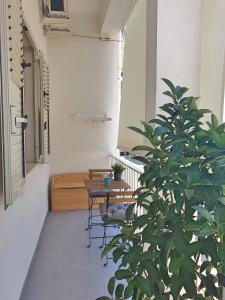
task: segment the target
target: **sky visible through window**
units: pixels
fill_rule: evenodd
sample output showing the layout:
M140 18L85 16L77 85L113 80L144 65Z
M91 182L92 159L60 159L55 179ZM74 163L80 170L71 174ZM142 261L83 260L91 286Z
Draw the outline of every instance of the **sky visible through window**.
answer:
M51 0L51 10L54 11L64 11L64 1L62 0Z

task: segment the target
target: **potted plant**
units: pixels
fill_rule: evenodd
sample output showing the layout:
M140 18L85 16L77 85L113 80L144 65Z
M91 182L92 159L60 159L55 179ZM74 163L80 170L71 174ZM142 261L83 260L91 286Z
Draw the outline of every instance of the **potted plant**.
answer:
M219 124L217 119L212 113L210 121L203 123L204 116L211 111L204 109L198 109L196 103L197 98L184 96L188 88L174 86L168 79L163 80L170 89L163 93L173 100L160 107L163 113L148 122L142 122L143 128L129 127L134 131L142 135L149 141L149 145L136 146L133 151L145 151L145 155L135 157L144 163L144 170L139 179L141 186L136 192L138 206L143 209L143 214L138 216L133 222L113 220L107 223L120 224L121 232L104 248L103 255L112 251L114 263L120 262L114 275L110 280L108 286L109 296L98 298L99 300L122 299L144 300L151 299L162 300L172 299L176 300L191 299L201 300L206 299L223 299L222 292L225 282L225 167L225 123ZM126 219L130 220L134 205L133 203L126 211Z
M117 162L115 163L110 167L113 169L114 173L114 180L116 181L120 181L122 177L122 173L125 169L124 165L121 163Z

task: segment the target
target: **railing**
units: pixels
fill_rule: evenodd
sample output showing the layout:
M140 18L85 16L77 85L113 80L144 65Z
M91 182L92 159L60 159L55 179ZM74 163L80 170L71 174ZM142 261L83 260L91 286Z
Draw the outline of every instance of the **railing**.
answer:
M125 169L122 175L122 179L127 183L130 185L132 191L134 191L141 186L138 180L140 175L143 173L143 167L141 166L137 166L136 164L129 161L126 158L122 157L111 156L111 164L113 164L116 162L117 162L121 163L124 167Z
M137 165L134 163L127 160L126 158L122 157L111 156L110 158L111 160L111 164L117 162L121 163L124 167L125 169L122 175L122 179L131 186L130 190L134 191L138 189L140 186L140 184L138 180L140 175L143 173L143 166ZM143 213L143 209L140 209L140 208L136 211L137 215L142 215Z

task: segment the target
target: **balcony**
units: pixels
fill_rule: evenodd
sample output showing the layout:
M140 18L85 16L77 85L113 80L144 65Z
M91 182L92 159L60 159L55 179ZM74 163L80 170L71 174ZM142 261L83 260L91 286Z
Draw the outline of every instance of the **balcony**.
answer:
M168 101L162 93L164 88L161 78L168 78L177 84L188 86L192 95L201 96L197 103L200 108L208 108L214 112L220 122L224 121L225 61L224 57L225 31L225 5L223 0L124 0L120 1L114 0L0 0L0 132L0 295L0 300L71 300L92 300L107 293L107 282L116 267L111 260L106 268L99 248L100 240L94 241L90 249L86 248L88 241L88 233L85 229L88 217L87 204L83 210L52 212L50 208L50 188L52 175L68 173L87 173L90 168L109 168L111 164L118 161L126 167L123 177L133 191L140 187L139 177L143 170L143 164L133 158L132 148L139 144L146 145L146 139L132 133L128 126L139 126L141 120L148 121L155 118L160 112L160 107ZM128 157L120 157L119 152L129 152ZM96 227L96 235L102 234L102 227ZM113 234L117 229L111 229Z

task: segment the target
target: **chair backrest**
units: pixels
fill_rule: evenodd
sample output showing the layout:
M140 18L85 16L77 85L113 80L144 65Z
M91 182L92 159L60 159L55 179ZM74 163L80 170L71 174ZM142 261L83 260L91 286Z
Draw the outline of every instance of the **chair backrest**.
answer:
M89 179L99 179L103 177L105 173L108 176L112 177L113 173L113 170L111 169L89 169Z
M136 198L133 195L134 192L132 191L112 191L114 192L110 192L109 201L111 203L121 203L132 202L136 202Z

